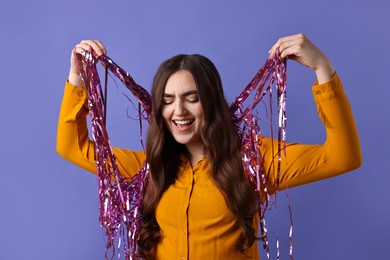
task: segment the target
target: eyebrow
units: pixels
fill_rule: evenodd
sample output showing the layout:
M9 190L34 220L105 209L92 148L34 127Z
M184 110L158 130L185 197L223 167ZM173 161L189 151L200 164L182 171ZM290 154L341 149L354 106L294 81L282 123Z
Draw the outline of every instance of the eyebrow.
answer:
M179 96L184 97L191 95L198 94L198 91L196 90L189 90L191 91L187 91L183 93ZM175 95L173 94L165 93L164 92L163 97L169 97L167 98L175 97Z

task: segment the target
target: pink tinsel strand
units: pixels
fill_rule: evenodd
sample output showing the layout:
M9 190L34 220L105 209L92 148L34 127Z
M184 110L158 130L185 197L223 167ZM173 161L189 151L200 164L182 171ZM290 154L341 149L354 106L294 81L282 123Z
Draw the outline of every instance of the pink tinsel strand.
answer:
M286 119L286 60L280 60L276 54L273 59L268 59L251 81L231 106L231 110L235 116L234 121L239 135L242 140L242 154L244 169L248 177L254 185L259 198L259 221L261 229L261 237L268 259L270 259L267 225L266 226L265 215L270 200L265 171L263 167L263 159L259 148L261 144L262 133L258 124L258 119L253 113L257 105L263 100L264 96L268 93L270 97L270 104L271 136L273 132L272 111L272 86L275 85L278 103L278 145L277 149L278 159L276 182L276 194L279 189L281 154L285 147ZM254 98L245 107L244 102L254 92ZM277 240L277 250L279 253L279 245ZM292 253L292 246L290 250Z
M124 70L120 67L110 58L106 55L103 55L99 58L102 64L102 65L109 69L114 75L122 81L127 88L131 91L138 101L142 106L146 113L146 119L149 120L151 112L151 98L149 93L142 87L136 83L129 73Z
M92 129L92 134L95 145L95 162L97 166L97 172L99 188L100 212L99 221L106 231L107 241L106 250L106 259L108 259L108 252L111 248L113 259L115 252L115 240L119 234L117 258L121 259L121 246L123 250L125 259L138 259L137 254L137 243L140 227L142 223L142 196L148 173L148 168L146 164L132 179L124 179L118 169L115 156L112 151L105 125L104 113L105 109L104 103L106 97L103 97L99 78L96 67L97 58L91 53L85 53L79 60L79 64L80 74L83 80L87 93L88 105ZM120 78L133 93L138 93L138 99L142 104L147 112L150 111L150 95L138 85L134 81L127 73L117 67L107 56L100 59L108 69L115 71L115 75Z

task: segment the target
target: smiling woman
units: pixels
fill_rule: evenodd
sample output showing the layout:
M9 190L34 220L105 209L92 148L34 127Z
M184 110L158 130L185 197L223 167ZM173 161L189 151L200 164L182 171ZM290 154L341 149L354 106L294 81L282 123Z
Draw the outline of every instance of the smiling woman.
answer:
M144 196L144 224L141 230L140 246L148 253L157 242L156 256L161 257L176 253L180 256L191 256L195 259L208 258L216 259L222 256L240 258L245 250L258 257L257 247L251 247L255 240L253 221L257 206L257 196L244 174L241 158L241 143L237 136L232 120L232 114L225 99L219 73L211 61L200 55L177 55L161 64L154 79L152 90L152 118L148 133L146 151L151 174ZM186 205L173 220L177 225L166 225L161 221L177 207L175 201L181 205ZM205 208L215 209L215 200L230 211L218 211L214 218L207 218ZM214 250L213 248L224 248L228 240L230 244L228 251ZM235 215L231 222L226 222L226 217L231 214ZM189 244L189 247L174 249L179 244ZM199 247L203 249L196 252L190 249ZM234 185L239 187L230 192ZM183 125L177 122L182 121L187 123ZM153 237L154 244L149 243ZM187 218L195 221L187 222ZM157 230L156 225L163 228ZM227 200L221 200L225 195ZM237 228L230 230L232 226Z
M153 81L151 118L145 151L135 151L113 148L120 172L126 178L134 177L146 161L151 169L143 196L142 223L138 244L140 251L136 258L157 259L260 259L256 241L258 223L259 197L265 194L259 194L245 174L241 156L242 142L237 136L232 113L225 99L220 77L218 71L209 59L200 55L177 55L163 62L157 71ZM309 145L295 143L287 144L288 163L283 157L280 163L275 163L279 151L275 150L277 140L262 138L256 145L263 159L262 172L266 177L267 194L272 194L278 190L324 179L355 169L361 165L360 147L352 113L338 76L326 56L303 35L299 34L281 38L270 50L271 58L279 52L281 58L293 59L315 71L318 80L312 88L320 116L327 131L327 139L323 144ZM87 40L77 45L72 53L70 74L65 89L58 126L57 151L68 160L92 172L97 172L94 163L94 142L88 139L88 130L86 124L86 94L84 88L76 87L82 85L76 62L76 56L85 51L94 51L100 56L107 52L101 41Z

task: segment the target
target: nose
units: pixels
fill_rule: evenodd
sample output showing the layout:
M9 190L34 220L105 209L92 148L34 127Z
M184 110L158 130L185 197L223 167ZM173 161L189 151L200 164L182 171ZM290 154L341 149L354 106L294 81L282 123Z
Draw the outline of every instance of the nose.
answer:
M177 100L175 108L175 115L180 116L185 115L187 111L187 110L183 101L179 100Z

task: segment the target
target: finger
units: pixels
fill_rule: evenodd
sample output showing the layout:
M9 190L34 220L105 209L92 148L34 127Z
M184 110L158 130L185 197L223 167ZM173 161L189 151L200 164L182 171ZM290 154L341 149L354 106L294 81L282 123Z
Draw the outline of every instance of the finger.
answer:
M281 38L280 40L283 42L289 41L300 40L306 37L305 36L305 35L301 33L298 34L297 34L286 36Z
M279 54L281 58L285 58L288 55L295 54L296 50L297 52L297 47L299 43L296 40L292 39L293 40L288 40L281 43L278 49L279 50ZM287 55L285 54L288 53Z
M285 37L278 39L278 40L271 48L268 52L270 54L270 58L272 58L276 55L277 51L279 54L286 48L292 45L293 44L291 40L286 39L286 37Z
M279 38L278 40L271 48L268 52L270 54L270 58L273 58L277 50L278 50L282 40L282 38Z
M281 58L285 58L289 56L298 56L298 57L302 55L302 51L308 40L307 39L303 34L297 34L295 35L289 36L284 38L279 47L279 50ZM290 57L288 58L292 58L294 57Z
M103 54L103 52L99 45L96 41L92 40L86 40L88 41L83 41L79 44L82 44L83 48L87 51L91 52L92 50L99 56Z
M283 50L290 47L296 43L301 42L305 39L305 35L301 33L299 34L297 34L283 37L279 38L277 42L272 46L268 53L270 54L270 57L273 57L278 49L280 54L281 52L282 54Z
M290 49L285 49L284 51L280 52L280 58L283 59L287 57L291 59L293 58L294 55L295 57L295 53L290 51Z
M99 40L95 40L96 43L100 48L105 55L107 52L105 45Z
M295 40L286 42L281 46L279 48L280 57L282 58L286 58L287 56L291 56L293 55L298 57L302 55L303 43L299 41L293 41Z
M88 46L86 46L78 44L78 46L77 44L73 50L73 53L79 54L83 54L87 51L91 51L90 47Z
M294 42L293 41L289 41L287 42L283 42L279 44L279 42L277 45L273 46L269 52L270 56L270 58L272 58L277 54L280 56L278 57L284 58L287 56L283 55L282 54L290 49L294 46Z
M99 56L105 53L105 49L101 42L96 40L82 40L77 46L87 51L91 52L92 50Z

